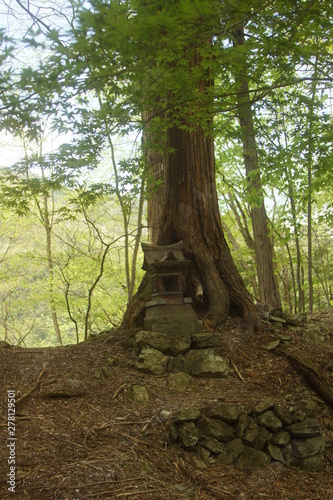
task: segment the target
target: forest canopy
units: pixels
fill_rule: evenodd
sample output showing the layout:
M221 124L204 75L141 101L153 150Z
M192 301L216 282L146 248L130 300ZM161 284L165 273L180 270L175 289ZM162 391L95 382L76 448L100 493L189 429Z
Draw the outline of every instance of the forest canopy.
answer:
M0 2L2 15L7 16L0 32L0 91L2 163L1 167L0 268L3 286L0 295L0 337L7 342L24 345L43 345L81 341L119 324L142 278L140 240L166 245L184 239L186 255L192 263L186 291L215 327L232 311L255 327L254 303L299 315L332 305L332 245L333 227L332 166L332 32L331 4L328 0L266 1L225 0L123 1L93 1L18 2ZM5 158L10 144L14 144L9 160Z

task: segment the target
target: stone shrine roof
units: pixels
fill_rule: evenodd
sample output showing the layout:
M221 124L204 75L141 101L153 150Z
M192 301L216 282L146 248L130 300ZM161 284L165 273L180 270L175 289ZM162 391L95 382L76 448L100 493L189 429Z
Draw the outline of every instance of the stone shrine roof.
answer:
M161 246L151 245L146 243L142 243L142 249L144 253L144 262L142 268L143 270L147 270L153 265L163 264L171 263L176 263L183 264L189 262L184 258L183 251L183 241L180 241L174 244L165 246Z

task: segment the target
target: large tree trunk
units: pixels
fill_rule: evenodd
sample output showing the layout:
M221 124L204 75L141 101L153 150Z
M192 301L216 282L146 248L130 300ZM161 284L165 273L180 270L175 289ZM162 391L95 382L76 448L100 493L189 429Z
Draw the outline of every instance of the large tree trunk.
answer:
M214 326L224 321L231 311L244 319L250 328L259 329L258 318L251 298L243 282L233 261L223 233L219 211L215 180L214 144L213 138L206 135L201 128L197 127L196 131L188 132L175 128L169 130L168 146L173 152L162 156L150 150L147 155L155 178L163 180L162 184L149 200L148 216L152 244L167 245L183 240L184 244L184 254L191 262L186 278L185 293L193 298L195 304L198 300L206 310L207 325ZM130 306L132 314L127 313L125 320L130 321L135 313L142 311L143 302L142 298L147 292L147 278L142 284L137 295L135 305Z
M263 194L260 176L256 142L249 88L246 56L243 51L239 53L238 65L234 72L237 86L237 111L241 129L241 138L243 146L243 153L247 178L249 187L249 195L251 202L251 213L259 287L260 300L269 306L276 308L281 308L281 301L275 273L273 258L273 247L270 240ZM244 29L242 27L235 31L235 45L244 45Z
M185 295L192 297L195 306L199 301L206 314L206 326L214 327L224 321L231 311L244 319L250 328L259 329L259 321L252 299L233 261L223 233L219 211L215 179L214 140L210 133L212 129L212 97L211 88L213 84L211 77L201 64L203 60L198 49L192 49L188 67L190 77L194 79L198 93L194 93L195 98L181 110L181 119L178 111L169 108L164 117L168 119L168 123L178 123L169 127L164 136L158 137L158 133L152 129L151 124L155 114L147 112L144 117L146 124L143 138L146 143L147 161L151 168L155 181L161 181L148 200L148 219L152 244L167 245L183 240L185 257L191 262L184 281ZM143 305L143 297L147 293L148 279L146 278L139 289L137 296L128 309L135 313L142 311ZM126 313L125 319L131 319L133 315ZM199 68L199 79L195 77ZM161 154L161 146L166 153Z

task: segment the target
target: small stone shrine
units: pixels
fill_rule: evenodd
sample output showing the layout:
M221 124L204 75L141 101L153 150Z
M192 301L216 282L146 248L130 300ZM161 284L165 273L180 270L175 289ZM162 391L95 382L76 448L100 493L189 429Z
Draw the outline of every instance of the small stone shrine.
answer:
M184 275L184 269L190 262L183 257L183 242L181 241L175 244L166 246L158 246L143 244L144 258L143 270L148 271L151 281L152 296L150 300L146 302L145 307L144 329L139 329L128 332L126 345L133 348L137 356L136 368L158 375L165 373L187 373L194 376L223 377L227 376L229 370L228 361L215 351L215 347L221 347L221 340L219 335L209 332L203 332L202 324L197 318L192 306L192 299L184 297L183 285Z
M144 254L144 258L143 269L149 272L151 283L152 295L151 300L146 303L146 311L144 323L145 330L152 330L154 325L162 324L165 325L177 324L178 331L185 329L187 333L201 332L202 328L192 308L192 299L189 297L184 297L183 283L184 270L191 262L183 257L183 241L174 244L165 246L158 246L142 243L142 247Z

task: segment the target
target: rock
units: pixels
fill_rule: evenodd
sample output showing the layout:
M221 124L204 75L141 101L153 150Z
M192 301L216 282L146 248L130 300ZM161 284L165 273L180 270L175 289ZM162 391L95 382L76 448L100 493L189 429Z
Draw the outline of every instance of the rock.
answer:
M201 349L215 347L219 347L222 345L222 341L220 336L216 334L203 332L201 333L194 333L192 336L191 349Z
M191 408L185 408L177 411L173 416L173 420L177 422L182 421L193 421L197 420L200 416L201 412L199 408L193 407L189 407Z
M274 404L274 412L275 414L284 425L289 425L291 424L293 420L291 412L287 409L279 405Z
M243 434L242 439L243 443L248 446L249 446L253 445L258 435L259 430L259 426L257 425L253 419L251 419L246 429Z
M319 436L321 433L320 426L318 421L314 419L307 419L301 422L298 422L287 427L287 429L290 433L292 437L299 438L303 438Z
M324 469L326 465L326 460L323 453L322 454L321 452L316 455L305 458L298 461L294 464L304 469L312 471L320 471Z
M179 438L183 446L187 448L195 446L198 442L199 438L199 431L194 422L187 422L183 424L182 424L179 429Z
M305 411L301 410L296 410L293 414L293 423L299 423L304 421L307 417L307 415Z
M119 358L115 356L112 356L108 358L107 362L109 367L111 367L118 366L120 362Z
M204 435L211 436L217 439L222 442L226 442L234 439L235 435L234 429L226 423L220 420L210 418L205 418L204 420L200 421L199 425L200 429Z
M266 399L257 405L256 406L253 413L255 415L259 415L273 408L273 403L271 399Z
M243 453L238 457L234 463L234 465L241 467L263 467L270 464L272 458L267 454L261 451L248 447L244 447Z
M291 441L282 449L284 458L285 458L285 462L289 464L293 464L295 460L293 449Z
M322 343L328 340L329 339L329 335L328 331L324 328L323 327L319 327L309 324L311 325L307 325L306 329L302 331L302 336L305 341L310 342L317 344Z
M177 441L178 437L178 431L175 425L170 425L169 428L169 438L173 441Z
M278 339L276 340L275 340L263 346L264 349L268 351L275 349L280 343L280 340Z
M271 411L265 411L267 412L261 414L257 419L258 423L262 426L266 428L271 431L276 432L282 427L282 423L278 417Z
M211 377L220 377L227 376L229 370L228 361L223 358L212 349L210 349L190 350L185 354L185 360L186 364L187 372L194 376Z
M293 439L292 444L294 452L296 458L306 458L315 455L320 452L323 452L325 444L325 439L321 436L316 436L318 437L313 437L305 439Z
M268 430L263 428L264 427L259 427L259 429L257 437L254 444L254 447L259 450L262 450L268 441L271 439L272 435Z
M160 412L160 416L162 420L167 420L169 419L171 415L171 411L167 410L163 410Z
M64 385L67 387L74 388L78 388L82 386L83 385L83 381L76 379L67 379Z
M218 462L226 464L230 464L234 462L241 454L244 450L244 444L243 444L241 439L237 438L233 440L226 443L225 442L224 448L224 452L225 456L221 453L218 458Z
M173 373L169 375L168 381L168 385L170 390L179 391L184 391L189 385L191 378L188 374L181 372L177 373Z
M223 404L223 403L216 406L215 406L207 412L207 416L219 419L227 423L235 423L237 420L241 412L240 408L236 405L231 405Z
M102 382L107 378L108 378L109 373L106 367L100 367L96 369L94 373L94 377L101 381Z
M144 347L141 352L138 360L136 364L137 368L143 370L147 371L153 374L158 375L165 373L167 369L169 358L169 356L167 356L155 349L147 347Z
M211 454L210 450L200 445L198 447L198 454L199 458L205 462L207 462Z
M269 320L270 322L286 324L287 322L284 318L276 316L271 315L273 316L269 316Z
M210 436L205 436L204 434L199 440L199 444L212 452L216 453L220 453L224 450L224 446L221 442L214 438Z
M173 373L185 372L185 359L183 355L180 355L176 356L170 356L167 369L168 372Z
M244 415L240 415L236 426L236 436L238 437L242 437L251 420L252 420L250 416L248 415L242 414Z
M124 387L123 392L123 396L125 401L131 401L139 403L145 403L149 401L149 395L147 390L145 386L141 386L129 384L128 384Z
M304 410L306 414L307 418L314 418L317 414L319 409L319 405L314 401L310 399L308 400L306 400L302 401L302 404L304 404Z
M135 335L133 343L136 351L139 352L145 347L149 347L157 350L164 353L169 349L171 344L170 340L166 334L164 333L149 331L145 331L141 330Z
M271 457L275 460L279 462L284 463L285 461L283 453L281 449L281 448L270 443L268 445L268 450Z
M289 443L290 439L290 436L288 432L284 431L281 431L273 435L270 441L273 444L281 447L284 446Z
M190 348L191 340L191 336L189 332L175 332L173 335L169 335L170 344L170 348L168 349L167 353L173 356L177 356L177 355L185 353Z
M202 332L203 328L201 322L197 320L196 316L192 308L187 311L186 316L182 313L181 308L178 306L171 307L169 305L166 309L167 317L164 318L159 315L161 321L157 320L153 322L151 327L152 331L156 331L166 333L178 332L180 334L184 333L191 335L195 333ZM176 316L173 319L172 315Z

